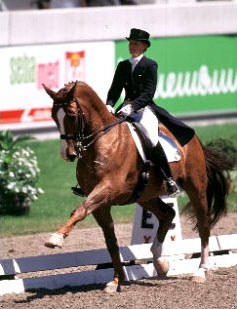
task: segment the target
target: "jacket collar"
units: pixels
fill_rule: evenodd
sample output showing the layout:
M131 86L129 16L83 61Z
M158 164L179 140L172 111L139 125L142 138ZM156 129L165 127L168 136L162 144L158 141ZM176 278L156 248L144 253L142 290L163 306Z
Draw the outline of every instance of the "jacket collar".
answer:
M143 54L139 55L139 56L134 58L130 58L129 60L133 65L134 60L138 65L138 63L144 56L144 54Z

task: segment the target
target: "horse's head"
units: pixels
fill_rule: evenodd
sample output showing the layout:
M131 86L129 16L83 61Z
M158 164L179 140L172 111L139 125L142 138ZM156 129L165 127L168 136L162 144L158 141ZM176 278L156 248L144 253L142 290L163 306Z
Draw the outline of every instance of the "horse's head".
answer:
M56 124L58 128L60 133L61 143L61 156L64 160L73 162L77 156L76 147L77 133L80 128L79 127L78 119L84 116L78 117L81 112L79 105L77 101L74 97L74 91L77 83L70 83L65 85L65 87L56 92L43 85L47 93L53 100L52 117Z

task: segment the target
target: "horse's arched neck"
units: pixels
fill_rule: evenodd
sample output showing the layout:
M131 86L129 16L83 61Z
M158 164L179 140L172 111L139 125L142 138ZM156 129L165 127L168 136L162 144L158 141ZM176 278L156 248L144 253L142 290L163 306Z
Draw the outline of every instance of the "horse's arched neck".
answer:
M85 124L87 128L87 130L91 131L90 133L103 129L106 126L115 122L116 118L109 112L108 111L104 103L98 96L88 85L84 84L80 84L78 88L78 94L79 104L81 103L85 110Z
M91 112L90 110L90 115L89 119L86 120L88 126L91 133L94 132L101 130L105 127L116 122L116 118L111 114L108 112L106 107L104 106L102 106L99 110L97 109L92 108ZM103 105L105 104L103 103L102 103Z

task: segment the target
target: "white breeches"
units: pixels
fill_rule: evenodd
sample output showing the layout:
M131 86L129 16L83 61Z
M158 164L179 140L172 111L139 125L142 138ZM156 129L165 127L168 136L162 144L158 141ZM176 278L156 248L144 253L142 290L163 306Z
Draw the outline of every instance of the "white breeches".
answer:
M135 120L134 121L139 123L141 125L143 132L146 136L148 138L149 138L152 143L153 146L156 146L158 142L159 138L158 133L158 120L151 107L150 106L146 106L146 107L140 110L135 113L132 113L131 118Z

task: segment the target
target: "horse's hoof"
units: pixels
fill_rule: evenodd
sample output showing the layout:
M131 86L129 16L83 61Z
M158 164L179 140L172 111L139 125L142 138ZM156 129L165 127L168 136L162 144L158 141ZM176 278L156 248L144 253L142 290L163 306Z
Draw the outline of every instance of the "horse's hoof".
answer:
M44 245L49 248L53 248L57 247L62 248L64 240L64 238L63 234L55 233L53 233L45 243Z
M196 283L201 284L205 283L206 281L205 269L204 268L200 268L193 274L192 281L192 282Z
M119 285L116 281L112 281L108 283L107 283L105 288L104 291L105 292L109 294L112 294L116 292L120 292L121 290L120 283Z
M153 264L155 269L157 273L160 278L165 278L168 272L170 267L169 262L167 259L163 258L159 258L157 259L153 259Z

